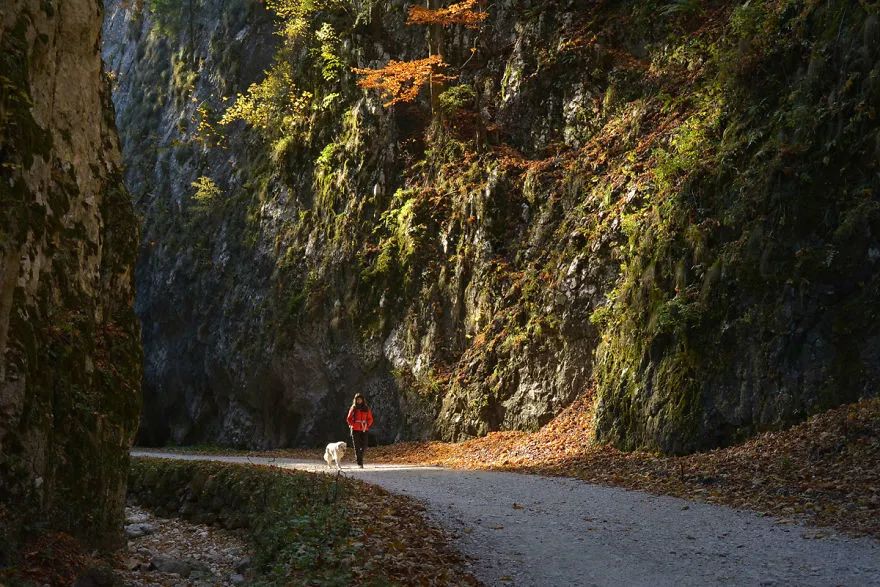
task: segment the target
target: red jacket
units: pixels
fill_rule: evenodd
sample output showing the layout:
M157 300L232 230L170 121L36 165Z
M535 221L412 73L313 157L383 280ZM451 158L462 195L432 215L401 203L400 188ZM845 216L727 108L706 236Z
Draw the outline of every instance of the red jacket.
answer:
M350 428L356 431L367 432L373 424L373 416L371 411L368 407L366 410L359 410L352 406L349 411L346 420Z

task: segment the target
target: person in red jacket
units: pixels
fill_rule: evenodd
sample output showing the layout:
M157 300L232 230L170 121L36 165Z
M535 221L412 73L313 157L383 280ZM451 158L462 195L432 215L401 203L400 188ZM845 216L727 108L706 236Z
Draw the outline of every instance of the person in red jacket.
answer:
M373 424L373 415L365 399L361 393L357 393L354 397L353 402L346 419L351 432L352 439L357 461L359 467L363 469L363 457L365 449L367 445L367 433L369 429Z

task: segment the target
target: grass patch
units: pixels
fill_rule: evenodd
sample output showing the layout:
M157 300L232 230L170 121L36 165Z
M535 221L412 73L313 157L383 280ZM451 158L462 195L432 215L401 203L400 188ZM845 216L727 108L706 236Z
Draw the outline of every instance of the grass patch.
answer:
M142 505L153 509L161 515L176 515L202 523L211 523L246 532L253 550L255 574L248 583L254 585L294 584L303 585L420 585L479 584L463 570L461 558L451 550L443 533L425 522L421 506L412 501L367 484L345 478L270 467L208 462L178 461L148 458L133 458L129 481L129 493Z

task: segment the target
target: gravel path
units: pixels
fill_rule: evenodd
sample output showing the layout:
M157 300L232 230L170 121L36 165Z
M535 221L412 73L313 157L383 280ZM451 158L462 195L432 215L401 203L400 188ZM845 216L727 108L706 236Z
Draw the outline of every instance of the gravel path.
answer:
M751 512L628 490L591 485L577 480L495 472L450 470L438 468L391 465L369 465L364 469L346 468L345 474L424 501L430 515L452 532L462 553L474 559L473 574L490 585L542 586L629 585L635 586L692 585L880 585L880 542L869 538L853 539L840 536L831 531L790 524ZM136 451L132 455L262 464L316 471L328 471L322 463L288 459L191 455Z

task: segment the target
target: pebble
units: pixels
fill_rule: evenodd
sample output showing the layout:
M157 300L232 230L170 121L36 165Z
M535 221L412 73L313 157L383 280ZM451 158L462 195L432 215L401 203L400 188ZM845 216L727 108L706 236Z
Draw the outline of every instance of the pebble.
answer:
M151 524L143 522L138 523L133 523L125 526L125 533L128 538L138 538L155 532L155 526Z
M139 524L146 523L150 519L149 515L141 513L130 513L132 514L126 515L125 522L126 525Z
M235 570L241 573L248 569L251 565L251 557L244 557L235 562Z
M155 555L151 563L151 568L161 572L179 575L185 578L189 576L192 571L192 565L187 561L174 558L162 555Z

